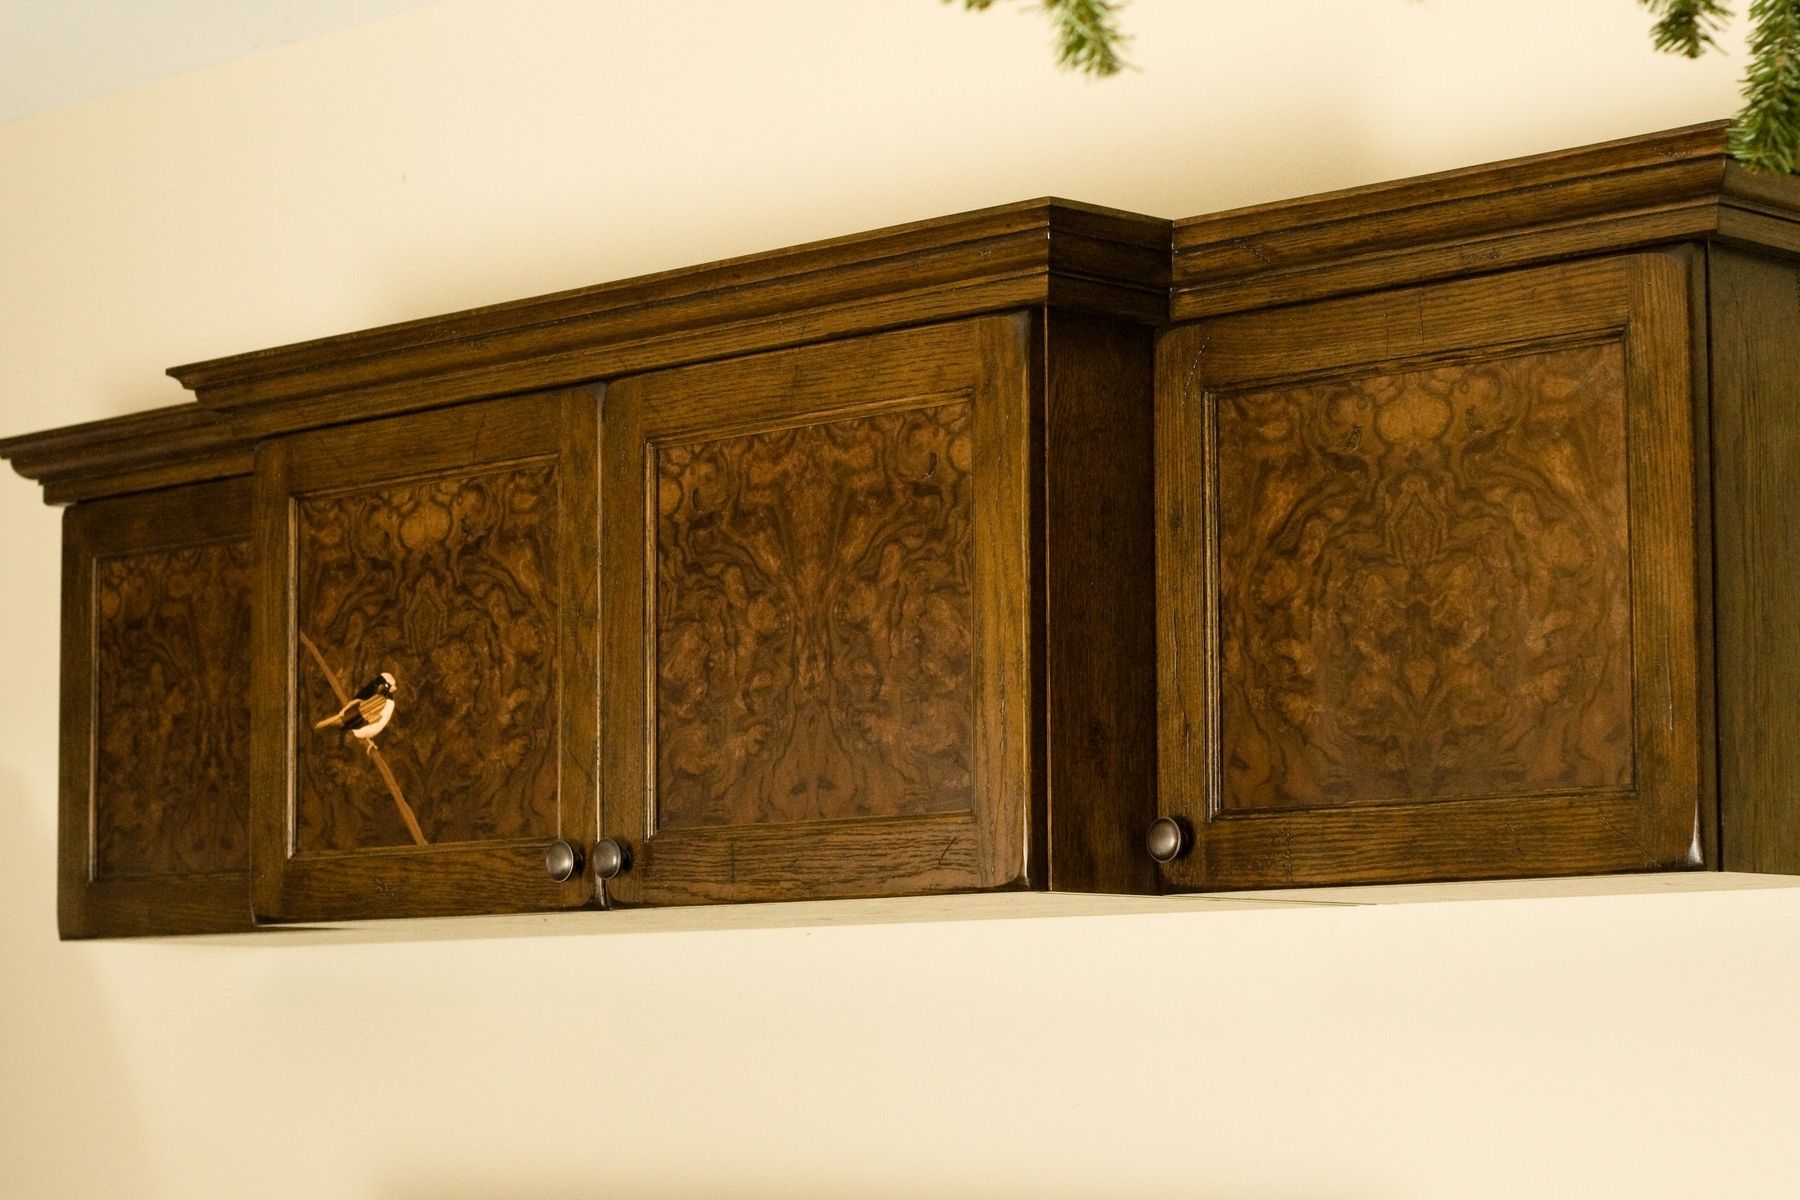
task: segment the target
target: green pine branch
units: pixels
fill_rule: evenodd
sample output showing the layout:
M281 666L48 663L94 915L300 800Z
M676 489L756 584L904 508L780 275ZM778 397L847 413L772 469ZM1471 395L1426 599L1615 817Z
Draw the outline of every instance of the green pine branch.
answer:
M1657 50L1697 58L1709 47L1716 47L1713 35L1730 19L1731 13L1719 0L1642 0L1646 7L1660 17L1652 31L1653 44Z
M1041 6L1050 20L1055 33L1057 63L1061 67L1099 77L1116 74L1126 65L1120 52L1128 38L1120 31L1117 14L1124 0L1041 0ZM992 7L995 0L963 0L965 9L978 12Z
M1800 0L1752 0L1749 11L1751 30L1749 45L1750 60L1743 83L1744 105L1733 122L1729 143L1731 154L1751 169L1780 174L1792 173L1800 163ZM1732 15L1731 9L1721 0L1640 0L1658 19L1651 33L1656 49L1695 58L1714 45L1713 35Z
M1800 0L1753 0L1751 7L1750 65L1745 80L1745 105L1734 122L1730 142L1732 154L1751 168L1774 173L1792 173L1800 159Z
M1744 105L1735 119L1730 136L1730 153L1752 169L1785 174L1800 168L1800 0L1750 0L1750 60L1743 83ZM1064 68L1100 77L1116 74L1126 65L1120 52L1128 39L1119 29L1118 14L1126 0L1038 0L1054 29L1057 63ZM1656 50L1695 58L1716 45L1715 36L1734 15L1729 0L1639 0L1656 18L1651 37ZM966 10L981 11L991 8L997 0L961 0Z

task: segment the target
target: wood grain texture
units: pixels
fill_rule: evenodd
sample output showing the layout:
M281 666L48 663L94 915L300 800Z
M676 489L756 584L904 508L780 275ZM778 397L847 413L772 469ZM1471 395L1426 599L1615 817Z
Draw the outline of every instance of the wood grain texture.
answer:
M955 401L706 441L662 443L651 450L652 543L656 548L656 810L660 828L758 824L970 810L973 742L972 449L970 403Z
M80 504L65 516L58 925L64 938L228 931L248 927L249 685L251 586L248 543L248 479Z
M1623 347L1611 341L1225 394L1217 398L1224 808L1251 810L1621 788L1632 786L1630 626Z
M556 834L556 461L540 460L360 490L296 498L297 625L353 689L383 670L398 679L395 717L377 739L406 795L418 798L419 825L431 844ZM342 706L323 673L304 658L299 665L299 717L296 733L296 849L300 853L410 844L413 840L358 740L338 730L314 731L312 724Z
M94 564L96 730L94 802L94 878L246 871L249 862L245 800L248 791L250 560L248 539L137 552L102 558Z
M581 388L489 402L271 442L259 455L257 529L262 595L255 624L256 728L253 892L258 916L272 921L568 908L593 899L593 879L548 880L541 859L552 838L591 843L596 820L593 638L597 603L595 558L597 389ZM384 669L398 680L395 715L376 741L428 844L416 845L377 761L351 737L312 725L340 707L329 681L303 646L302 633L351 690Z
M1135 324L1053 310L1044 314L1039 351L1046 381L1041 522L1043 585L1041 693L1044 699L1047 812L1039 837L1048 855L1047 885L1054 890L1143 893L1156 889L1154 866L1142 848L1145 832L1156 815L1156 630L1153 418L1154 352L1152 330Z
M1682 255L1646 255L1529 271L1198 323L1167 334L1159 347L1158 508L1161 809L1194 827L1195 850L1163 869L1165 882L1188 889L1580 873L1698 865L1708 809L1698 668L1688 262Z
M1709 257L1713 468L1719 796L1724 869L1800 874L1800 820L1796 820L1795 782L1800 776L1800 333L1800 271L1791 263L1715 248Z
M1030 443L1029 329L1023 318L987 318L627 379L610 387L604 417L602 562L611 597L603 611L603 831L634 848L635 866L605 888L610 902L630 904L894 894L1015 886L1027 883L1026 819L1033 771L1027 556Z

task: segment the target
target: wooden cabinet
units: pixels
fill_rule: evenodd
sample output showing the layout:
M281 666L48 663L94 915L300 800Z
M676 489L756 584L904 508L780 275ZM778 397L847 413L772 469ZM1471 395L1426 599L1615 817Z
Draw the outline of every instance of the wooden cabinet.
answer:
M64 937L229 931L248 927L250 672L252 557L248 481L241 478L83 504L65 516L59 922Z
M1010 889L1153 892L1697 868L1800 872L1800 821L1787 793L1800 759L1800 184L1739 171L1719 124L1176 222L1040 200L174 369L198 403L0 442L0 453L66 504L62 924L67 936L188 931L269 922Z
M1056 203L1019 205L661 277L181 370L218 412L260 439L254 904L259 919L282 920L1044 887L1147 889L1151 867L1137 844L1155 797L1150 431L1154 322L1166 303L1167 223ZM317 725L385 671L397 684L392 721L373 741ZM545 851L558 846L582 866L566 883L551 879ZM579 384L559 397L479 398L565 380Z
M1204 320L1167 334L1161 345L1159 532L1164 810L1192 829L1194 850L1164 868L1172 885L1211 888L1582 873L1699 866L1710 817L1710 788L1703 785L1689 254L1672 253L1606 258Z
M1154 624L1151 457L1153 327L1166 314L1169 222L1041 200L406 325L176 368L200 404L0 443L54 502L77 502L68 547L71 572L101 555L163 555L168 547L128 513L195 506L203 561L168 581L233 593L234 722L197 773L170 731L122 701L101 715L101 733L240 822L218 889L243 924L522 911L594 906L1027 888L1147 891L1152 870L1137 841L1154 812ZM185 871L192 836L168 801L115 785L95 807L105 854ZM92 681L151 670L103 629L97 651L71 626L64 740L76 804ZM198 926L179 910L139 904L135 922L70 922L71 933L173 932ZM214 637L223 612L174 609L186 637ZM87 840L85 808L69 807L64 836ZM66 903L98 893L70 867Z
M1800 553L1789 533L1800 520L1800 371L1800 181L1750 175L1726 161L1717 125L1177 222L1169 328L1158 349L1160 808L1185 836L1162 834L1164 887L1209 889L1710 868L1800 872L1800 835L1787 784L1800 769Z
M271 439L258 454L256 520L260 555L254 667L254 899L258 918L289 920L549 909L582 905L592 894L591 879L551 880L542 864L547 843L591 840L596 816L593 634L596 618L595 389L575 387ZM333 719L360 695L374 703L347 722Z

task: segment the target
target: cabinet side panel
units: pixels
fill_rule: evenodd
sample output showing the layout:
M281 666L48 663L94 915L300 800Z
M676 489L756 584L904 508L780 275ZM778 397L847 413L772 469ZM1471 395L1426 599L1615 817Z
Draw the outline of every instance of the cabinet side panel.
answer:
M94 935L89 895L92 878L92 723L93 717L92 556L83 532L85 522L78 507L64 512L61 611L61 658L59 727L58 922L60 936L66 939Z
M1800 873L1800 822L1795 780L1800 771L1800 267L1731 250L1715 249L1710 258L1712 413L1719 794L1722 823L1722 865L1726 870Z
M1142 847L1144 833L1156 815L1156 654L1153 432L1153 339L1149 328L1053 311L1048 318L1045 440L1046 636L1049 767L1050 885L1055 890L1147 892L1155 890L1154 864Z

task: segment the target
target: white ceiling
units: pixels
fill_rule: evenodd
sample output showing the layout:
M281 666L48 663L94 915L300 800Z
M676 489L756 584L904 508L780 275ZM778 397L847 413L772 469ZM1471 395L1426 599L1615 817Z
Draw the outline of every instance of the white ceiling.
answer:
M164 77L241 57L275 46L347 28L436 2L432 0L0 0L0 123L151 82Z

